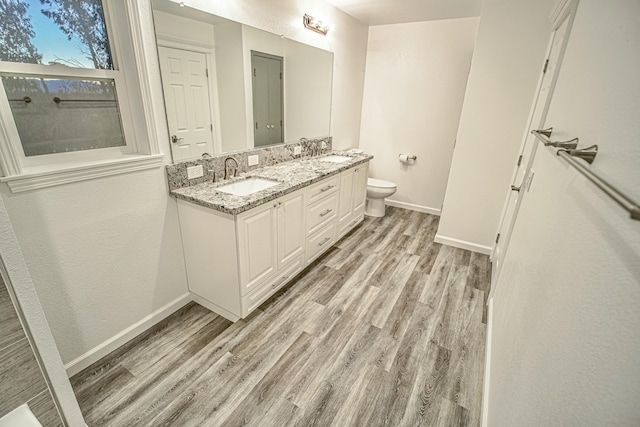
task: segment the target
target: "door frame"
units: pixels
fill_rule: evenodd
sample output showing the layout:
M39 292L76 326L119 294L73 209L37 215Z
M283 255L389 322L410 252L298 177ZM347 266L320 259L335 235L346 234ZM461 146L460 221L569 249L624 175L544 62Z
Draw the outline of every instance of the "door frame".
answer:
M219 98L217 84L217 79L215 53L215 46L212 44L207 44L177 37L157 34L157 46L205 54L208 75L207 79L209 90L210 120L213 127L212 133L214 153L209 154L217 154L222 153L222 140L219 109ZM165 116L167 114L165 105Z
M496 269L496 249L500 247L503 254L502 260L506 255L511 234L517 220L519 208L533 177L531 169L539 143L534 142L527 164L520 166L516 165L513 169L510 181L510 186L516 186L520 185L521 189L511 221L507 229L507 233L503 233L504 226L512 191L509 187L504 203L496 232L502 244L499 246L497 241L493 246L491 254L492 265L491 286L489 298L493 297L502 267ZM555 32L567 21L567 28L560 49L557 63L552 75L548 93L544 103L539 123L544 124L552 100L555 87L561 68L563 59L569 39L579 0L559 0L554 7L550 16L552 27L548 45L544 58L549 58L553 48ZM533 122L545 76L545 70L541 70L526 125L518 153L520 157L527 147L527 140L530 136L530 129L535 126ZM524 167L525 172L521 183L515 182L518 176L519 167Z

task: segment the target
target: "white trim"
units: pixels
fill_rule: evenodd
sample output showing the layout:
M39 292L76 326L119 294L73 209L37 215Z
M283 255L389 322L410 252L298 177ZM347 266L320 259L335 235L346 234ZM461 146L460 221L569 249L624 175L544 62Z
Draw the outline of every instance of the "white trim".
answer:
M130 37L136 65L145 124L148 139L147 143L148 147L137 146L141 151L147 148L146 154L152 155L161 153L159 139L162 135L168 140L168 131L163 132L163 135L158 134L158 123L164 123L166 128L166 118L161 87L159 91L152 88L151 83L160 72L159 67L151 4L149 0L135 0L127 2L127 14L129 21Z
M578 0L558 0L556 4L555 4L549 17L550 20L553 24L553 30L555 30L560 27L560 26L570 12L571 9L575 10L578 4Z
M391 206L402 208L415 211L422 212L434 215L441 216L441 209L438 209L420 205L403 202L387 199L385 199L385 204Z
M218 305L207 300L192 292L192 300L213 312L233 322L239 321L240 317L223 308Z
M178 49L183 50L188 50L196 52L205 53L213 53L214 49L214 45L207 43L184 38L162 34L156 34L157 41L157 45L160 46Z
M215 50L210 53L206 53L206 57L208 70L209 96L211 119L213 127L213 145L214 153L223 153L222 144L221 123L219 109L219 100L217 72L217 67L215 55Z
M442 244L476 252L487 255L491 255L492 247L481 245L474 243L457 239L444 236L436 234L434 241Z
M147 330L192 301L192 295L188 292L179 297L130 326L124 330L68 363L64 366L69 377L71 377L86 368Z
M134 158L124 159L120 159L113 161L72 167L54 171L50 171L4 177L0 177L0 182L7 183L13 193L32 190L108 176L159 167L163 166L164 160L164 156L160 154L149 156L137 156Z
M26 332L30 338L31 344L36 350L41 367L44 372L59 410L67 425L72 426L84 424L84 420L62 362L60 355L44 313L11 224L2 198L0 196L0 256L2 264L6 267L7 282L6 287L13 296L22 321L26 323Z
M484 369L483 388L481 410L481 427L488 427L489 394L490 388L490 372L491 352L493 317L493 300L491 297L488 301L487 324L487 331L485 347L485 360Z

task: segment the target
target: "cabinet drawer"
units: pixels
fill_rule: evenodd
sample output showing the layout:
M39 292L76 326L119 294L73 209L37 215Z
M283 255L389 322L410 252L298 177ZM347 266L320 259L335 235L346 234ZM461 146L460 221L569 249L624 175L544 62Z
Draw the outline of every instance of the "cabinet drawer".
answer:
M307 190L307 205L314 202L322 197L337 191L339 188L340 179L340 175L335 175L330 177L311 186Z
M306 240L306 250L307 264L309 263L326 250L335 242L335 237L336 223L332 222Z
M291 280L296 274L302 270L303 266L303 257L299 256L276 273L272 279L266 282L250 293L242 297L242 317L244 318L272 295L279 289Z
M335 191L334 193L316 201L307 208L307 235L311 235L328 223L336 220L339 198L339 194Z
M349 217L348 221L344 221L338 225L338 238L341 238L351 230L364 219L364 214L362 210L356 214Z

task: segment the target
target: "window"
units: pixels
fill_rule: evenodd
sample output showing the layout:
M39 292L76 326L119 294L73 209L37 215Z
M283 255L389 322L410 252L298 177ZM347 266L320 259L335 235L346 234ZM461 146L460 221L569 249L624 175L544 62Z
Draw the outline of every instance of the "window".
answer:
M128 8L135 8L136 2L91 0L0 0L0 151L4 176L1 180L10 183L16 177L91 166L102 166L106 163L128 161L144 155L155 154L150 147L138 75L138 69L133 52L132 32L128 25Z

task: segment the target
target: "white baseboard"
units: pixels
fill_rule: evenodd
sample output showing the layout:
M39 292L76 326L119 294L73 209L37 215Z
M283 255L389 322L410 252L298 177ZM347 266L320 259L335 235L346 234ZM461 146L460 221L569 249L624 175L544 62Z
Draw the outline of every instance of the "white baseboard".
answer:
M434 239L435 242L471 251L476 252L487 255L490 255L492 251L492 247L477 244L453 238L451 238L437 234Z
M481 413L481 427L488 427L488 414L490 378L491 347L492 339L492 329L493 323L492 319L493 313L493 300L491 297L488 301L487 322L486 348L485 355L484 374Z
M440 216L441 210L439 209L403 202L387 199L385 199L385 204L391 206L422 212L434 215Z
M69 377L71 377L89 366L143 332L167 317L193 300L191 293L188 292L169 303L107 340L82 355L71 361L64 366Z
M206 299L199 296L194 293L191 295L193 301L199 304L213 312L233 322L235 322L240 319L239 317L227 310L211 302Z

